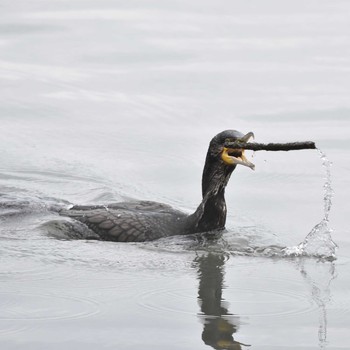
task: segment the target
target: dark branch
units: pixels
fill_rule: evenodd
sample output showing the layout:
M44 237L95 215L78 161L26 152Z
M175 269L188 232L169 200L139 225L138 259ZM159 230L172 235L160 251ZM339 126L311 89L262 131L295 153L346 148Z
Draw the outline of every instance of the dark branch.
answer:
M224 147L235 149L244 149L258 151L288 151L295 150L312 149L316 149L315 143L311 141L300 142L284 143L266 143L268 144L251 142L248 143L240 141L236 141L234 142L226 142Z

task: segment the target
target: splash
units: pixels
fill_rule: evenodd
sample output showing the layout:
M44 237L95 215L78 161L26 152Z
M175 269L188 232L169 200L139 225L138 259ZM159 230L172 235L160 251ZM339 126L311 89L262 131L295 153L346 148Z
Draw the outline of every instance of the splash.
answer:
M332 230L329 224L329 216L332 204L333 192L331 178L331 170L332 163L321 150L317 149L320 156L325 173L325 183L323 187L324 191L324 216L320 223L314 226L313 228L303 241L299 245L292 247L288 247L283 250L284 256L311 256L318 257L323 259L332 260L336 259L335 253L337 246L331 236Z

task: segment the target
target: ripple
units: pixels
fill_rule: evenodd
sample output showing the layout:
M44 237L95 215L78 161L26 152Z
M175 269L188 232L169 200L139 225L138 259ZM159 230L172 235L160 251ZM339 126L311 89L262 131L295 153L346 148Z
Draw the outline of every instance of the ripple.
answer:
M20 270L18 264L16 265L13 263L9 263L6 261L2 261L2 271L0 271L0 280L2 281L6 280L27 281L32 281L48 279L48 277L57 278L57 275L53 276L52 277L52 272L48 266L35 266L27 267L22 265ZM30 264L33 265L33 263Z
M0 320L41 320L76 319L85 318L100 313L100 308L98 303L89 299L78 298L66 296L61 296L42 294L37 294L10 292L6 293L2 292L1 295L0 307L2 311L0 316Z
M17 324L13 324L13 322L11 322L10 326L9 324L1 325L0 323L0 336L10 335L19 333L24 331L28 329L28 327L23 325Z
M315 309L314 304L309 301L306 296L296 294L285 290L281 291L244 288L230 288L229 294L234 296L232 300L229 301L231 310L236 313L236 310L242 310L238 315L248 317L252 316L256 317L273 316L280 316L295 315L307 313Z
M252 257L263 257L272 258L277 257L282 258L289 257L284 252L285 247L274 244L264 245L254 241L249 237L236 233L233 237L230 232L208 232L210 233L195 234L193 235L167 237L155 241L143 243L144 244L139 247L146 250L177 254L209 252L212 253L224 254L226 258L243 256Z
M183 314L194 315L197 313L197 310L190 311L194 304L193 301L196 297L193 292L193 288L186 289L157 289L153 290L143 293L138 296L138 305L149 310L162 313L165 312L174 312Z
M226 300L222 300L223 304L228 302L229 308L232 313L237 314L242 317L288 316L304 314L316 309L315 305L309 301L307 297L290 292L285 291L263 290L244 288L230 288L225 290ZM176 313L194 315L198 313L198 309L193 309L193 300L198 296L194 296L193 289L158 289L146 292L138 296L139 299L138 304L144 308L155 312L164 313Z

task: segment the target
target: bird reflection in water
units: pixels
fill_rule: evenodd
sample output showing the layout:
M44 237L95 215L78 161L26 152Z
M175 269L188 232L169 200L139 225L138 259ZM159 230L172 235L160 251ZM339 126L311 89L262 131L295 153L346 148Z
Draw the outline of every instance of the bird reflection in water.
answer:
M237 350L244 349L251 345L244 344L234 339L234 334L238 331L239 325L239 317L229 312L228 308L228 304L222 297L222 292L224 288L224 271L226 256L224 253L204 253L204 252L194 260L194 265L198 272L199 285L198 294L198 299L201 311L198 315L203 325L202 339L205 344L217 350ZM335 266L333 262L323 262L311 260L300 259L295 262L295 265L310 288L310 299L318 306L319 314L319 327L318 331L319 349L325 349L328 343L327 336L327 305L331 299L331 283L337 276L335 272Z
M194 262L198 270L199 282L198 299L201 310L199 317L203 323L202 339L205 344L210 346L215 349L228 349L236 350L243 349L248 346L235 340L233 336L237 331L239 326L239 318L229 312L227 303L223 300L222 295L224 276L224 267L226 256L223 254L208 253L196 258Z

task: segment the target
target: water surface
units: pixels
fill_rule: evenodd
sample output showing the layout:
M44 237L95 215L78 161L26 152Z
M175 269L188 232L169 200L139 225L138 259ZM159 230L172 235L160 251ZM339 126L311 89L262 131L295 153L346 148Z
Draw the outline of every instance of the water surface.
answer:
M2 349L140 349L349 349L350 306L349 289L350 241L348 220L350 133L349 30L350 3L341 0L301 1L191 1L60 1L21 0L2 2L0 20L0 129L0 344ZM233 173L226 195L228 209L227 230L221 236L177 237L141 244L121 244L110 242L58 240L48 235L39 227L58 216L52 208L78 204L107 203L135 198L160 201L187 212L194 211L200 200L200 184L206 149L211 138L220 131L233 128L243 132L254 131L258 142L315 141L325 157L314 151L256 153L249 156L256 165L256 172L240 167Z

